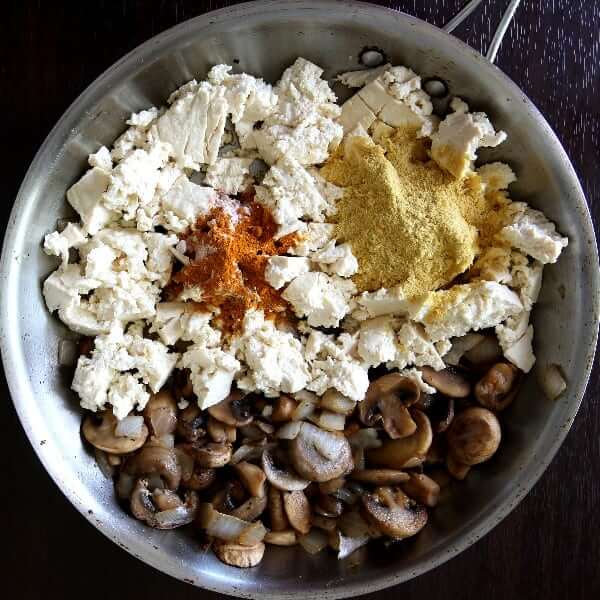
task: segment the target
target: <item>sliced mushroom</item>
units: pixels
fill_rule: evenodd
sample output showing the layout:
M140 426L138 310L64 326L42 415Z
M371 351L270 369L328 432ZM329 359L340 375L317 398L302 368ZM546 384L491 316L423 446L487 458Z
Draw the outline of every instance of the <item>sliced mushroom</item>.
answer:
M228 481L223 489L222 487L214 496L211 503L216 510L228 514L230 513L238 507L246 500L247 496L246 491L242 484L237 479Z
M298 405L294 399L289 396L282 394L277 399L274 404L273 412L270 419L274 422L286 422L291 420L292 416Z
M447 433L447 437L449 453L460 463L471 466L481 463L489 459L497 451L501 438L501 430L497 417L487 409L479 407L472 407L465 410L456 416Z
M471 468L469 465L466 465L456 460L453 455L449 454L446 458L446 466L449 474L456 479L460 480L464 480L468 474Z
M204 468L195 466L189 478L183 479L181 483L185 488L197 491L203 490L211 486L216 479L216 469Z
M337 520L332 517L328 517L318 514L312 514L311 519L312 525L321 529L325 531L330 532L335 530L337 526Z
M205 436L206 432L204 428L205 419L200 408L196 404L188 406L179 414L176 431L179 436L186 441L192 443L197 441Z
M191 523L195 518L198 507L198 496L193 492L186 492L185 503L173 492L158 490L151 494L148 488L148 482L144 479L139 479L136 484L131 494L130 505L132 513L136 518L145 522L151 527L159 529L173 529Z
M253 421L253 416L250 410L251 404L252 396L245 396L238 390L234 390L226 399L219 403L208 408L209 414L216 419L224 424L236 427L241 427L249 424Z
M379 467L388 467L394 469L412 468L423 463L433 439L431 425L429 419L423 412L413 408L411 411L411 415L417 426L415 433L408 437L384 442L381 447L367 450L367 458L368 462Z
M308 486L310 482L300 477L290 469L282 463L279 455L266 449L262 455L262 465L264 473L271 484L277 489L285 491L299 491L303 490Z
M217 420L213 417L209 415L207 423L207 431L214 443L233 443L236 439L236 428L225 424Z
M296 438L290 442L290 459L293 466L300 475L311 481L323 482L338 478L350 471L353 467L350 444L343 435L325 431L311 424L304 422L301 427L300 431Z
M148 436L148 429L144 423L139 430L139 434L134 437L117 436L115 430L119 422L111 411L106 411L96 414L90 414L85 417L82 426L82 434L87 441L95 447L105 452L115 454L124 454L132 452L143 446Z
M455 412L455 401L453 398L444 396L441 394L435 394L439 397L433 399L430 409L429 416L432 423L432 428L435 433L441 433L447 430L454 418Z
M433 387L439 392L453 398L464 398L469 396L471 392L471 386L468 380L456 369L451 367L438 371L426 366L422 368L422 377L425 382Z
M231 515L249 522L253 521L259 517L263 513L267 506L267 496L265 495L261 497L252 497L235 509L230 512Z
M318 484L319 491L324 494L329 494L334 492L344 486L345 482L345 478L338 478L329 481Z
M383 534L395 539L403 539L415 535L426 525L428 516L426 508L410 500L399 488L379 487L372 493L362 495L363 513L366 519Z
M306 534L310 531L311 525L311 513L309 501L302 491L296 491L292 492L284 492L283 497L283 504L286 515L289 522L295 530L302 534Z
M395 485L405 482L409 480L409 476L406 472L394 469L365 469L363 470L355 470L350 474L350 478L356 481L371 484L378 486Z
M320 494L314 503L314 511L318 514L325 517L337 517L341 515L344 509L342 501L331 495Z
M285 530L289 528L289 522L285 513L283 502L282 492L274 487L270 487L268 494L268 502L271 530L276 532Z
M196 462L200 467L207 468L217 468L222 467L229 463L232 453L232 448L230 444L220 443L222 444L212 443L207 443L207 444L200 446L194 448L194 454Z
M213 547L216 556L224 563L233 566L243 568L248 568L253 567L260 563L263 557L265 549L265 545L262 541L253 546L244 546L240 544L224 542L219 540L215 540Z
M145 446L136 454L127 459L124 465L124 471L130 475L138 477L157 475L161 477L167 487L172 490L177 489L181 480L182 471L181 466L174 448L166 448L162 446Z
M169 390L162 390L156 394L152 395L144 409L143 414L150 431L155 437L160 437L166 434L173 434L177 426L177 407L175 399Z
M362 423L368 426L375 425L379 420L383 420L384 429L393 440L410 435L415 431L416 427L406 407L419 401L420 389L413 378L405 377L398 373L389 373L371 382L365 398L359 405L359 416Z
M402 490L411 498L419 503L429 507L434 507L438 503L440 491L440 486L431 478L424 474L410 473L410 479L401 485Z
M352 414L356 406L356 402L345 396L335 389L330 387L320 399L320 407L325 410L333 412L342 415L348 416Z
M505 409L514 399L518 391L519 371L514 365L507 363L497 363L489 369L482 379L479 380L475 386L475 396L478 402L484 407L494 411L500 411Z
M242 483L252 496L261 497L265 496L265 483L266 477L264 471L259 467L246 461L237 463L234 467L239 476Z
M281 546L291 546L296 545L298 541L296 532L291 529L281 531L271 531L265 535L264 542L269 544Z

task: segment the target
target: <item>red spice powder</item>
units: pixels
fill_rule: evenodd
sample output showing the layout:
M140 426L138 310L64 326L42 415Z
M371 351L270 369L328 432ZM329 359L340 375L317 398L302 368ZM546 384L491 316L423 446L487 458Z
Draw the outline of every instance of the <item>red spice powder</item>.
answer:
M266 315L274 315L286 310L288 305L281 295L266 282L264 274L269 256L285 254L297 241L297 235L291 234L275 241L274 237L278 228L269 211L255 201L251 200L243 204L237 215L237 223L222 207L216 207L209 213L200 217L192 228L183 238L186 242L186 253L192 261L173 276L168 288L169 295L177 295L185 288L198 286L202 291L203 305L220 308L220 325L225 332L233 332L240 329L244 315L250 308L262 308Z

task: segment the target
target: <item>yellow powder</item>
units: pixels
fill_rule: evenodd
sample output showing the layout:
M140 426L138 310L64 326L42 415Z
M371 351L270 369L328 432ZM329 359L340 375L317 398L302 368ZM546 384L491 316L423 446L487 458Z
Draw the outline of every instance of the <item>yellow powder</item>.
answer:
M478 238L480 229L486 242L500 226L490 215L501 211L502 199L498 195L485 198L479 177L473 176L466 180L456 181L428 159L424 143L417 139L415 130L403 129L378 139L379 146L367 137L348 138L343 148L320 171L325 178L335 184L345 188L335 218L337 239L350 244L359 264L359 271L353 279L360 290L371 290L399 285L403 294L409 298L445 286L470 266L479 250Z

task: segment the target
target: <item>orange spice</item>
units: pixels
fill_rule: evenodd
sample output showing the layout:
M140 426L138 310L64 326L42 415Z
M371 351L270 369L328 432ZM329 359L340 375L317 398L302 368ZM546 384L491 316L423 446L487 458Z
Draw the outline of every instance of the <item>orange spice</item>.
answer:
M287 304L278 291L272 288L265 280L264 274L269 256L285 254L298 240L294 234L275 240L277 226L268 210L251 199L241 206L233 219L230 211L215 206L207 215L200 216L193 228L182 238L186 241L186 253L192 261L173 276L168 290L172 296L189 287L199 287L202 291L202 304L220 308L220 325L225 332L232 332L239 329L246 311L252 308L262 308L266 315L273 315L286 310Z

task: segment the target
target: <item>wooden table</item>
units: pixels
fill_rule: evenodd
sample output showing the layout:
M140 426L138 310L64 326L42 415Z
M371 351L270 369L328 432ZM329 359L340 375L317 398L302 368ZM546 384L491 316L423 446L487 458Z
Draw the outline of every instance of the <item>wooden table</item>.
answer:
M481 541L447 564L400 587L364 597L372 599L399 597L438 600L479 598L505 600L532 598L581 600L600 597L600 434L600 373L597 363L582 407L567 440L544 476L514 512ZM3 137L0 191L4 224L24 172L47 133L74 98L105 69L125 53L162 30L205 11L237 3L232 1L163 0L60 2L9 1L0 24L0 111ZM104 538L75 511L45 473L21 431L3 377L0 422L4 450L0 455L0 470L4 478L0 496L4 555L2 562L4 598L79 598L87 600L113 597L154 599L217 598L221 596L195 589L152 570ZM600 4L597 0L524 0L501 48L497 63L541 109L565 146L582 181L596 224L600 218ZM507 0L485 0L483 8L455 33L477 49L485 49ZM441 26L458 11L464 0L407 0L380 4L395 7Z

